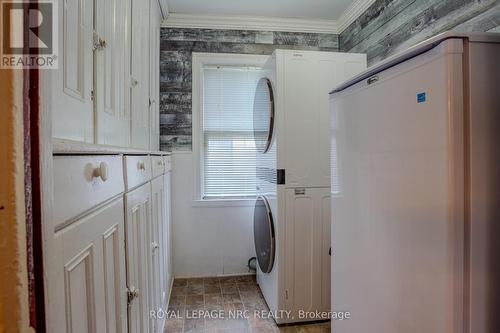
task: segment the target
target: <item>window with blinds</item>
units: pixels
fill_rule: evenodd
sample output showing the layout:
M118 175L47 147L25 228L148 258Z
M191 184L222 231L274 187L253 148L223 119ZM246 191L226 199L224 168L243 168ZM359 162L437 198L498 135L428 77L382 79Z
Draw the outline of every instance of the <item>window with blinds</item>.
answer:
M201 138L202 142L201 171L201 187L203 199L214 199L254 197L256 192L256 150L253 137L253 103L256 85L260 77L260 69L235 67L205 66L203 70L202 90L203 89Z

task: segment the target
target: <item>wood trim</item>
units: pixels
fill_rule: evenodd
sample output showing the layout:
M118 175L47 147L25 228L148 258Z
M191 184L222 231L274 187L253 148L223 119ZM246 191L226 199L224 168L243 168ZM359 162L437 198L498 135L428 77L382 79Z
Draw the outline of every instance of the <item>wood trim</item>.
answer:
M40 100L39 87L39 69L23 69L23 121L24 159L24 170L26 230L26 242L28 285L29 319L29 325L38 333L46 333L45 320L44 277L44 265L42 231L41 204L40 161L40 134L39 119L40 113L39 104ZM30 29L26 23L23 28L25 41L24 46L25 53L37 54L29 51L27 39L29 38ZM29 8L38 8L38 1L33 1L31 6L24 6L25 23L29 16ZM31 30L38 30L38 28L31 28Z

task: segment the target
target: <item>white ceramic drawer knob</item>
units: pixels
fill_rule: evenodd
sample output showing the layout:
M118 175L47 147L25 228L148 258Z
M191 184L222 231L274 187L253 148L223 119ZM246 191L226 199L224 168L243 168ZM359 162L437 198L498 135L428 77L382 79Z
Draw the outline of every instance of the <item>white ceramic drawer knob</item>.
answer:
M145 170L145 163L143 162L139 162L138 166L139 170Z
M160 160L156 163L160 166L162 166L164 164L163 160Z
M106 181L108 178L108 166L106 162L101 162L99 165L99 167L95 168L93 174L94 177L99 177L104 181Z

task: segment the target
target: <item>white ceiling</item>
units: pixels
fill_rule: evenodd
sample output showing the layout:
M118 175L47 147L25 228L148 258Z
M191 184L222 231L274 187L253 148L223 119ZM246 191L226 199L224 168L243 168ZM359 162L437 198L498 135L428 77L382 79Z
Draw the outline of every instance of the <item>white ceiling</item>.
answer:
M256 16L263 17L291 18L310 19L319 19L338 20L348 8L354 0L168 0L169 13L213 15Z

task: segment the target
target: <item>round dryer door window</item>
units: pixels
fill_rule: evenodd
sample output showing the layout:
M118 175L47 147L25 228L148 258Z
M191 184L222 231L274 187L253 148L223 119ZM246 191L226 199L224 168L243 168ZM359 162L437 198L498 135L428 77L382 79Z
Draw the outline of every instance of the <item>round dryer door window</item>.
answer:
M257 151L261 153L264 153L268 151L270 147L272 138L274 122L274 100L272 86L270 80L266 78L261 78L258 83L256 89L253 108L253 128L255 144Z
M254 238L257 261L262 272L267 273L271 272L274 263L275 249L275 237L273 217L267 200L263 196L259 196L256 201L254 211Z

